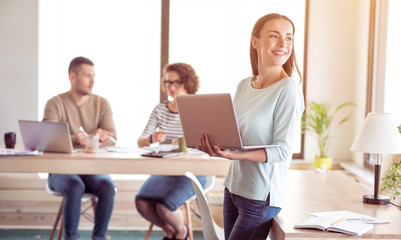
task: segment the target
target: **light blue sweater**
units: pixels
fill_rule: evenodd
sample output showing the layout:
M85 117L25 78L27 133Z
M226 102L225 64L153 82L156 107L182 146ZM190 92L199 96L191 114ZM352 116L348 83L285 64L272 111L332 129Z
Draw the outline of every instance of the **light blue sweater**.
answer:
M244 145L260 145L273 144L279 146L271 148L266 148L267 162L257 162L237 160L233 160L230 166L229 171L223 183L232 193L249 199L265 201L270 192L270 206L282 207L284 202L285 186L288 171L292 157L294 140L300 131L301 117L304 110L304 105L303 94L300 86L290 77L285 78L266 88L262 89L256 89L251 86L252 76L243 80L238 84L236 94L234 98L234 105L241 134Z

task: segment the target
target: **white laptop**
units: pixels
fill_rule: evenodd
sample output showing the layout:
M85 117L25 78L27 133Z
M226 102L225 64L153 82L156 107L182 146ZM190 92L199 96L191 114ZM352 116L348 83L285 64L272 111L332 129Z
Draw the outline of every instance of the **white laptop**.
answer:
M224 149L229 149L246 150L270 147L274 147L278 145L267 145L247 146L243 145L241 138L233 105L231 95L228 93L220 93L218 94L204 94L176 95L176 100L185 140L187 146L192 148L200 145L201 134L204 132L208 133L211 140L211 145L216 145Z
M70 136L70 133L68 123L64 122L43 122L23 120L19 120L19 125L21 134L25 149L28 150L36 150L48 152L71 153L73 152L73 148Z

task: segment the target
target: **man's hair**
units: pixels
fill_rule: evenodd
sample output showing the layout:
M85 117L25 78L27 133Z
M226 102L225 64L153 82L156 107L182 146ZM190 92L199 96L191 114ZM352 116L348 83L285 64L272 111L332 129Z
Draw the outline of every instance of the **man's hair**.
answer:
M80 68L81 64L87 64L91 66L94 66L93 62L89 59L85 57L80 56L75 58L71 61L68 69L68 73L75 72L73 73L78 73Z

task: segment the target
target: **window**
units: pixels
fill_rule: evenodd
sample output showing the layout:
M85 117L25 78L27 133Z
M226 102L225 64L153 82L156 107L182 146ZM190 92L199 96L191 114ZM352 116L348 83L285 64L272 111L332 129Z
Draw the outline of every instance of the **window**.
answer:
M134 147L138 138L142 132L153 108L159 102L160 56L160 1L152 0L138 0L134 1L112 0L95 1L91 0L41 0L39 7L39 117L43 116L43 110L47 100L60 93L67 92L70 88L68 73L69 62L76 56L86 56L94 62L96 75L93 92L106 98L111 105L120 145Z
M384 83L384 100L383 102L384 112L388 112L392 114L395 120L399 124L397 125L401 124L401 83L400 79L401 73L401 69L399 66L399 58L401 55L401 46L398 39L401 39L401 34L399 30L399 24L401 21L401 1L395 0L389 0L388 11L386 51L385 70L385 75L383 85Z
M401 19L400 10L401 12L401 2L397 0L380 0L382 1L371 0L371 16L369 62L368 87L367 98L367 105L366 112L383 112L390 113L399 126L401 123L401 110L400 106L401 100L401 95L399 94L401 87L401 82L399 79L401 74L401 70L398 63L401 52L401 46L399 43L400 33L397 26ZM374 161L370 162L371 157L366 154L365 161L365 166L372 169L371 165Z

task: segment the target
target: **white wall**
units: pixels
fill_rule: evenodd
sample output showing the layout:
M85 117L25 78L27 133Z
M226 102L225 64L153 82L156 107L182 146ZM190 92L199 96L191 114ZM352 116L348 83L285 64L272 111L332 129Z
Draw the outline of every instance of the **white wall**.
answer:
M348 161L355 158L357 162L362 164L361 155L353 156L349 149L360 124L364 118L366 91L367 55L369 18L369 1L363 0L310 0L310 11L307 80L307 101L321 101L336 105L349 100L354 102L359 106L355 110L353 120L342 126L335 131L329 154L333 156L335 161ZM17 124L17 119L37 119L38 107L37 99L38 87L38 44L37 40L38 24L38 0L0 0L0 7L0 110L0 134L11 130L19 132ZM312 160L317 150L313 141L307 135L305 146L305 159ZM0 144L4 144L1 136ZM18 144L23 144L19 138Z
M38 43L37 39L38 33L38 0L1 0L0 3L0 145L4 144L4 137L3 133L7 131L13 131L17 132L17 145L22 145L22 141L20 136L17 120L22 119L37 120L38 96Z
M328 154L334 158L334 161L347 161L352 160L353 156L349 149L351 145L359 124L363 121L365 109L368 41L369 19L369 1L363 0L310 0L310 6L307 63L307 102L315 101L318 102L324 102L335 107L340 104L346 101L352 101L358 105L354 110L353 119L333 131ZM307 134L305 145L305 159L312 160L317 152L317 147L315 142Z

